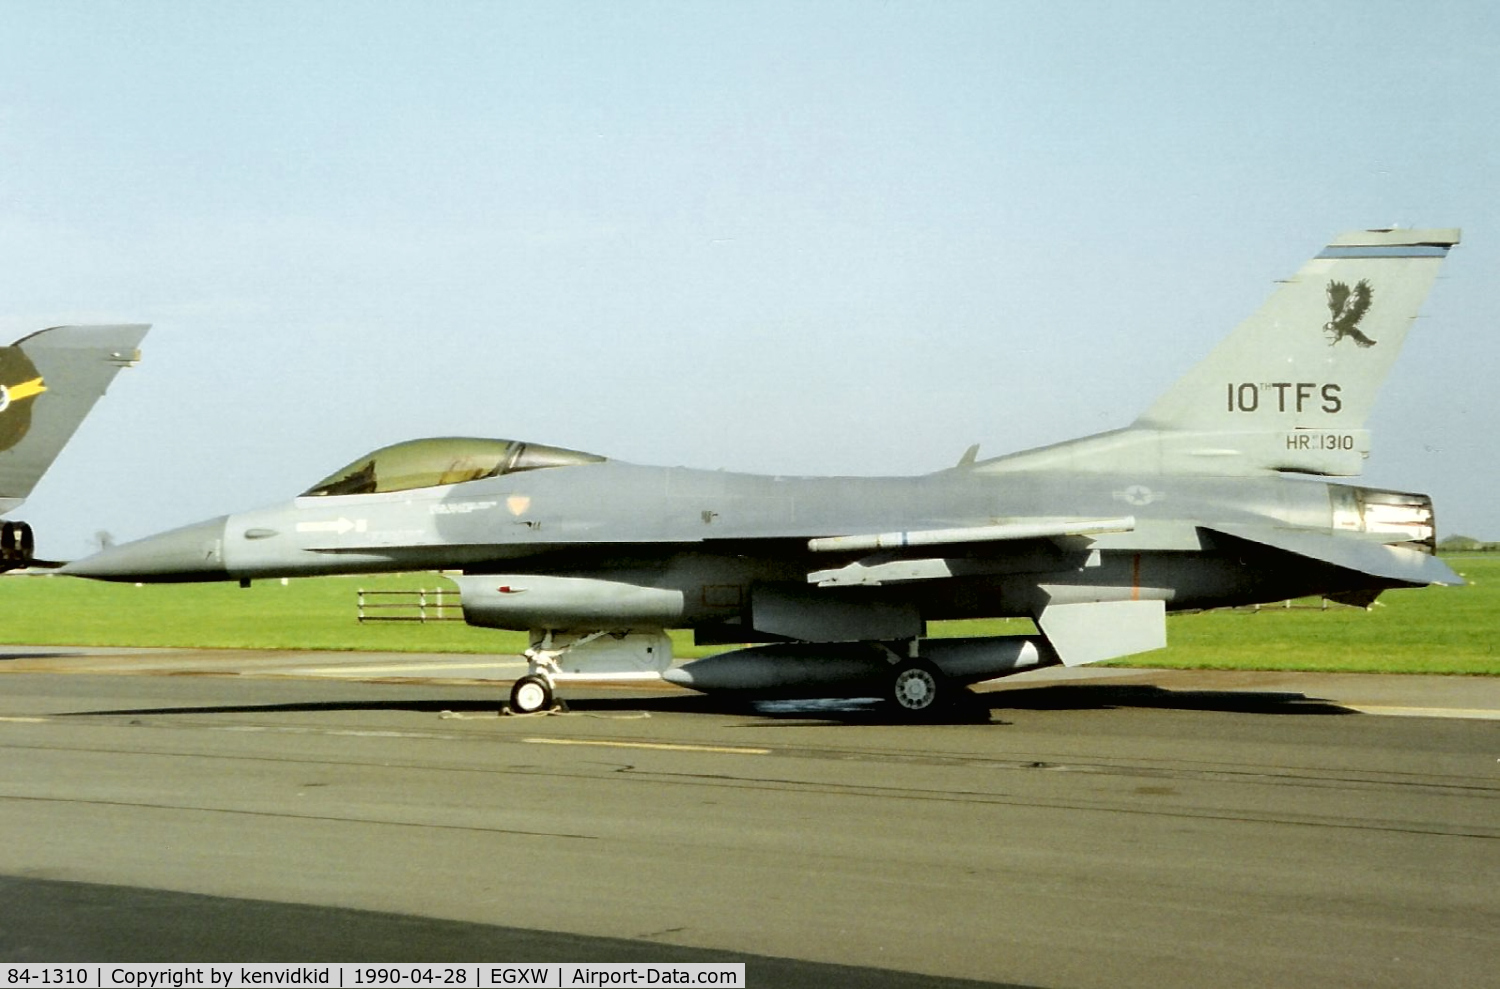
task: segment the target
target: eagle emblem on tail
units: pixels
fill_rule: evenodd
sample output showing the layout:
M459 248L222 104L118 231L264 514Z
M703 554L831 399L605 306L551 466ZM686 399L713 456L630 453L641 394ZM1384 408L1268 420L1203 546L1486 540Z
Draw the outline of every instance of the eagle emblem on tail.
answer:
M1357 326L1370 308L1372 297L1372 289L1367 279L1360 279L1352 290L1345 282L1330 281L1327 287L1327 302L1331 318L1322 328L1330 338L1330 347L1346 337L1352 338L1360 348L1372 347L1377 342L1360 331Z

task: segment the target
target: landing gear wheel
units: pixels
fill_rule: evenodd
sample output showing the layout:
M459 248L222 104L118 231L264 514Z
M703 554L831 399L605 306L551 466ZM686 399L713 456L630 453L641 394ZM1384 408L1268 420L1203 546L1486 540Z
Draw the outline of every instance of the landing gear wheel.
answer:
M548 709L553 705L554 693L552 685L546 678L535 674L529 674L515 681L510 694L510 708L514 714L529 714Z
M899 712L916 717L928 716L936 712L949 698L950 690L942 675L928 663L912 663L903 666L895 673L890 683L890 697Z

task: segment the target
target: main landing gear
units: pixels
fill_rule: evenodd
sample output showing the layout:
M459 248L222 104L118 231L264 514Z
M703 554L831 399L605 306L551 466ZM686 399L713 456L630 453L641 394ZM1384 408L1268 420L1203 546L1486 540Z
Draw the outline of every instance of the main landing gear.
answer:
M939 671L928 663L917 661L902 664L891 677L888 694L898 710L912 716L925 716L941 709L952 699L954 688Z
M888 645L880 644L891 667L886 684L885 697L897 714L910 719L920 719L934 716L951 706L959 694L959 689L934 664L920 658L916 640L906 644L907 655L903 656Z

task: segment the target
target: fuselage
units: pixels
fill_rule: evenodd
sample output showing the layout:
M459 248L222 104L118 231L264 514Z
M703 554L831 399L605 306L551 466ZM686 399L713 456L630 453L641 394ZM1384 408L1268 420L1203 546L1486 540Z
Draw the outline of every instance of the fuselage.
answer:
M74 574L139 581L221 580L426 569L461 570L471 574L545 574L556 580L606 580L647 591L639 619L621 619L642 626L708 626L736 619L757 588L779 586L818 602L850 596L917 610L922 620L1031 615L1045 601L1163 600L1170 611L1233 605L1346 589L1338 569L1271 553L1204 532L1215 523L1267 525L1328 532L1361 524L1349 518L1350 487L1305 480L1079 473L989 474L958 468L915 477L798 477L654 467L602 460L389 492L315 495L224 517L112 549L72 566ZM968 547L942 556L947 580L902 580L871 589L809 588L808 574L852 563L868 553L814 553L807 541L819 537L886 531L984 526L1020 519L1131 516L1132 530L1083 538ZM498 603L487 624L524 628L598 620L535 592L530 598Z

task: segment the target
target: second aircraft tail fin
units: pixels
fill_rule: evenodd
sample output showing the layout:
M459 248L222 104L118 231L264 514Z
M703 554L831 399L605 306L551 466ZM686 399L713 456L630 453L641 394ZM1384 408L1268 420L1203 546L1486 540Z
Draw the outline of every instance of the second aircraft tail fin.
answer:
M149 327L143 324L55 327L29 335L10 346L0 346L0 512L17 505L29 494L121 368L139 361L138 347Z

